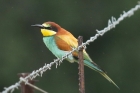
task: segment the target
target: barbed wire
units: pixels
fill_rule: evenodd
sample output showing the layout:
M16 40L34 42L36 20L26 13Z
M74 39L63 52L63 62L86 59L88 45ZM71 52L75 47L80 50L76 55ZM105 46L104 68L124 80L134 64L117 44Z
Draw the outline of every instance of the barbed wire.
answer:
M116 18L112 16L111 19L108 20L108 26L106 27L102 30L96 30L97 32L98 33L94 35L96 36L90 37L90 39L88 40L80 46L76 48L73 48L72 51L71 51L65 55L60 58L54 59L54 61L49 63L50 64L46 64L45 62L45 65L37 70L35 70L30 74L24 78L20 79L18 82L13 85L12 85L7 88L5 86L4 91L0 92L3 93L7 93L9 92L14 93L12 92L16 89L19 89L17 88L21 85L19 84L24 81L26 84L27 82L29 86L30 84L28 83L28 79L32 79L31 80L37 77L37 76L41 76L41 78L43 74L46 70L51 69L51 66L55 64L56 64L56 69L57 67L57 66L61 64L63 60L67 58L68 56L72 55L72 52L79 50L81 48L86 48L86 45L90 45L88 44L90 43L97 39L97 37L102 36L108 31L109 31L114 28L115 28L116 24L117 25L123 20L127 17L129 17L133 15L135 11L138 11L136 10L140 9L140 2L138 2L138 3L135 7L131 9L127 12L123 11L123 15L122 13L119 18L116 20Z
M40 88L30 83L22 77L20 77L21 82L22 81L27 85L28 85L33 88L40 91L40 92L45 93L49 93Z

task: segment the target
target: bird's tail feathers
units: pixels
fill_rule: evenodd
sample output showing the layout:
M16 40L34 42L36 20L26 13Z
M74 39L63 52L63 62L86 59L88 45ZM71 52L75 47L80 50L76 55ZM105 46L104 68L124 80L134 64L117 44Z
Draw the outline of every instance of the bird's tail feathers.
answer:
M90 62L86 60L84 60L84 64L90 68L98 72L104 77L111 83L117 87L119 89L120 89L111 78L107 75L105 71L98 66L95 62Z
M116 83L115 85L115 83L107 74L103 72L98 72L104 77L108 80L108 81L114 85L119 89L120 89L117 85Z

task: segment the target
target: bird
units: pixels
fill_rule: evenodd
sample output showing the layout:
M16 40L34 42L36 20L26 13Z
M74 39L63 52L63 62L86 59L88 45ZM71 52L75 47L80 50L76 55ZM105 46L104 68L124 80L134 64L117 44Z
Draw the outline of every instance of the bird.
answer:
M31 26L40 28L41 32L43 36L43 41L46 46L57 58L61 58L72 50L74 49L72 48L77 48L78 46L78 41L70 32L63 28L59 25L56 23L51 21L47 21L42 24L38 24L32 25ZM93 70L97 71L99 73L104 77L111 83L117 87L119 89L120 89L115 83L106 73L103 69L92 60L84 48L83 53L83 59L84 65L92 69ZM74 51L73 53L66 58L66 60L72 63L77 62L78 64L78 51Z

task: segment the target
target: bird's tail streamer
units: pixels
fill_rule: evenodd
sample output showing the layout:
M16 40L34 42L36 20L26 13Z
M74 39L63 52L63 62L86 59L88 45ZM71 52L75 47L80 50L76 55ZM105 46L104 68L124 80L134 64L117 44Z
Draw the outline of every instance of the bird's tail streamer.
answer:
M87 61L88 60L84 60L84 65L85 65L94 70L98 72L104 77L111 83L117 87L119 90L120 88L116 85L118 84L114 84L116 83L106 74L104 70L99 67L96 63Z

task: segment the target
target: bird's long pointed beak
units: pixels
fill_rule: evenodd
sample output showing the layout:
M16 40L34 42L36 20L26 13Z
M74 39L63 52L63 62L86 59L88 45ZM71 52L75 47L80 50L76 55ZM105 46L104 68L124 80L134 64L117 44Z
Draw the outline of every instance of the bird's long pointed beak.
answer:
M36 27L43 28L44 26L40 24L34 24L36 25L32 25L30 26Z

